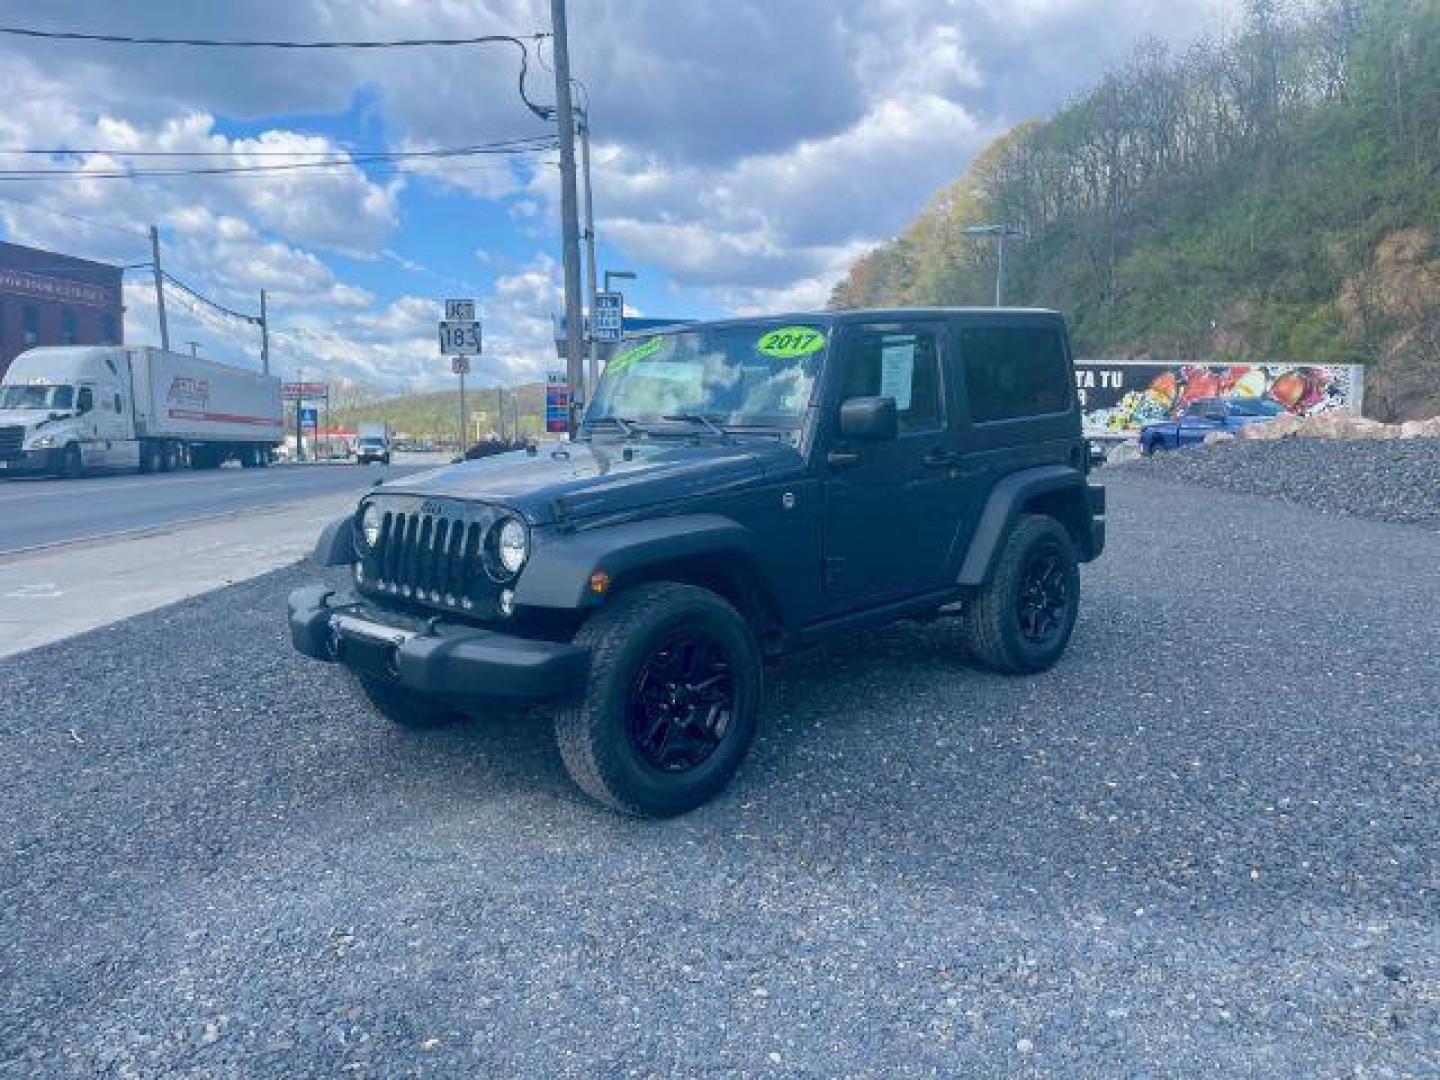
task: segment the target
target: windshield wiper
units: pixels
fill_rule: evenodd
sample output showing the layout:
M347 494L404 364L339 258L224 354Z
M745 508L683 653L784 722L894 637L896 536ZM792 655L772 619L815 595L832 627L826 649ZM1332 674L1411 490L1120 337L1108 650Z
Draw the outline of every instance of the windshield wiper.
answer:
M589 421L591 426L600 423L612 423L626 436L635 434L634 421L630 419L612 415L608 416L596 417Z
M704 414L698 413L682 413L662 416L661 419L666 421L685 422L702 425L709 429L712 433L724 438L727 434L724 428L716 424L712 418Z

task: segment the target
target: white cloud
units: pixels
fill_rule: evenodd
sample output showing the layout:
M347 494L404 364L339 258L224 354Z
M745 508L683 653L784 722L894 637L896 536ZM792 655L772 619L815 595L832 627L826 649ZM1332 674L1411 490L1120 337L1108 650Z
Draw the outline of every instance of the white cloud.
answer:
M1224 0L731 0L576 0L571 5L572 59L592 109L600 241L679 294L743 312L814 306L866 245L896 232L995 134L1082 89L1147 33L1181 44L1212 23ZM358 167L204 179L12 181L0 188L0 222L8 238L124 263L148 260L147 225L162 226L166 269L232 308L253 311L260 287L271 293L277 365L318 365L392 389L450 383L433 341L437 300L418 294L478 295L487 321L486 377L535 377L554 363L549 314L558 308L555 223L558 176L550 154L518 162L485 158L409 164L424 177L368 176ZM452 146L549 131L517 99L518 55L511 46L321 54L147 49L0 41L0 70L9 93L0 118L0 145L213 152L215 164L278 164L346 152L333 140L272 117L363 113L362 129L385 133L396 149ZM353 0L205 5L201 24L178 18L173 4L115 5L93 0L51 0L47 22L102 31L300 39L459 36L499 29L528 39L550 23L545 0L437 0L427 4ZM408 201L438 189L504 205L508 243L473 266L495 281L489 292L426 267L424 241L401 236ZM194 334L241 359L258 355L254 330L178 300L170 308L177 341ZM141 277L126 289L131 340L153 334L154 298ZM552 77L532 54L529 87L537 101L552 100ZM390 280L368 272L349 281L339 254L389 270ZM217 130L219 116L257 133L235 138ZM85 163L92 172L122 161L94 156Z

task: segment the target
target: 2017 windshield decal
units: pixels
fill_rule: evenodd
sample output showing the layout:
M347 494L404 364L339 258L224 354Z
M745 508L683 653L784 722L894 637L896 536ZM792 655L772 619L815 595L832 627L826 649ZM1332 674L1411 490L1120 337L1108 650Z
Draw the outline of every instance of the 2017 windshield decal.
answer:
M653 337L621 353L612 359L606 367L606 371L612 373L618 373L624 370L634 363L651 356L662 349L664 344L664 339L660 337Z
M823 332L812 327L800 326L786 326L769 331L761 337L756 347L761 354L777 358L791 358L809 355L822 349L825 344L825 336Z

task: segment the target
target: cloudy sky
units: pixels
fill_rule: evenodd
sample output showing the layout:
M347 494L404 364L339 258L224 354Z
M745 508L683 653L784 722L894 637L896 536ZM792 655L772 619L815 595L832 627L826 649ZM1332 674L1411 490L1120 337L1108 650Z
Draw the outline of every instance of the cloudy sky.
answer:
M324 155L359 159L334 169L137 179L0 178L0 232L9 240L127 264L148 260L147 226L159 225L167 271L236 310L254 311L261 287L270 293L276 367L283 372L352 377L392 392L449 384L434 341L439 301L446 296L476 296L487 326L482 382L531 380L553 365L550 314L560 307L556 154L364 162L366 151L438 149L548 134L517 97L518 51L506 46L313 53L118 46L1 38L0 169L88 170L300 163ZM987 141L1019 120L1048 113L1152 34L1178 47L1221 25L1232 5L1218 0L570 0L572 70L588 92L595 139L595 197L601 266L639 272L626 297L641 315L698 316L817 307L854 256L900 230ZM0 2L0 24L131 35L322 40L514 34L531 44L530 96L553 102L548 46L532 39L550 26L546 0L264 0L201 5L189 0ZM205 355L256 364L255 332L170 298L172 346L196 339ZM156 341L154 302L143 273L127 274L127 341ZM12 151L50 148L109 152L39 159ZM126 156L160 151L215 154L204 158Z

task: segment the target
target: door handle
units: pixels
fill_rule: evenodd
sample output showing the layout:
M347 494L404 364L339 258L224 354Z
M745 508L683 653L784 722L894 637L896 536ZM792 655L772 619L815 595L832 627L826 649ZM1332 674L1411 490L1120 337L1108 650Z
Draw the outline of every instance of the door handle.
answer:
M921 461L924 466L931 468L948 468L958 463L960 457L955 451L941 450L936 449L931 451L922 457Z

